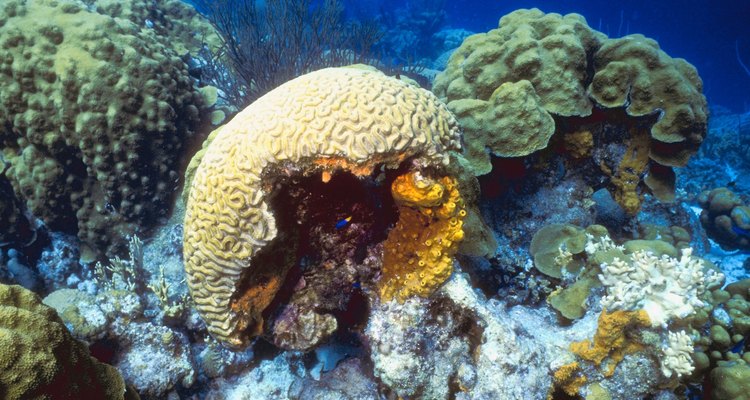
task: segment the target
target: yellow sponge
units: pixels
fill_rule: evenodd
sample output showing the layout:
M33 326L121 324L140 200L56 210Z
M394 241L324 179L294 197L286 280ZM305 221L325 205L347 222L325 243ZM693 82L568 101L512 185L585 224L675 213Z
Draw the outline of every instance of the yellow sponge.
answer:
M383 301L388 301L394 298L401 302L412 295L428 296L442 284L451 274L453 258L464 236L462 228L464 219L467 215L463 199L458 191L455 179L448 177L437 179L428 178L417 172L411 172L398 177L392 184L392 193L399 210L399 220L384 243L384 254L382 274L379 290Z

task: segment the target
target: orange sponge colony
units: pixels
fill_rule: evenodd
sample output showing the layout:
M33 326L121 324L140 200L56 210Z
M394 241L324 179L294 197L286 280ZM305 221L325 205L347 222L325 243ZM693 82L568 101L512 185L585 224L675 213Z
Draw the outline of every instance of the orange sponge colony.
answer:
M384 243L384 255L382 273L379 289L382 301L396 299L400 302L413 295L428 296L442 284L452 273L452 258L456 253L464 235L462 227L467 213L455 179L450 177L433 179L416 172L410 172L396 178L391 187L392 194L399 210L399 219Z

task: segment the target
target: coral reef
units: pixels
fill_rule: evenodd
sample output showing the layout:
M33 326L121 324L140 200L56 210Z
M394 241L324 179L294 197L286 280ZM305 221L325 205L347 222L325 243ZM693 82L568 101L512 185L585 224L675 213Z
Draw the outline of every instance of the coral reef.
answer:
M445 71L436 77L434 90L456 114L466 134L467 147L464 153L478 176L492 171L490 153L500 157L524 156L548 147L550 137L563 136L571 158L581 158L591 153L590 149L610 147L607 158L591 154L598 164L599 174L608 177L607 185L615 200L632 216L640 209L644 187L660 198L671 200L674 190L674 174L670 167L685 165L705 137L707 124L707 103L701 92L702 84L694 68L682 59L672 59L660 50L656 42L637 34L612 40L588 27L584 18L576 14L545 14L537 9L516 11L501 18L498 28L485 33L470 36L451 57Z
M632 311L620 311L609 312L605 310L600 314L597 331L592 341L588 339L581 342L575 342L571 344L571 351L582 359L589 361L600 367L606 361L603 374L607 377L612 376L618 363L623 359L625 355L643 350L643 345L628 337L639 328L649 326L650 322L648 315L644 310Z
M733 361L731 362L724 362L712 371L710 376L712 384L715 388L712 393L713 398L717 400L738 400L746 397L749 389L748 384L750 381L750 367L746 362L740 361Z
M121 245L120 238L151 225L170 208L170 197L178 185L181 156L200 119L202 96L194 89L186 66L179 57L152 35L140 30L130 22L89 11L74 1L14 0L4 3L0 16L1 58L5 61L0 68L0 84L3 88L0 104L0 119L5 124L0 136L4 161L10 166L4 175L10 180L15 193L33 215L43 220L51 229L76 233L84 245L81 256L88 261L114 246Z
M21 256L16 249L10 248L7 253L0 250L0 282L13 283L20 285L29 290L39 290L41 285L40 279L36 272L26 262L21 259Z
M532 240L530 250L536 269L561 282L560 287L549 295L548 302L566 318L573 319L580 318L586 311L587 298L594 288L603 285L608 293L601 298L601 304L608 310L630 310L645 309L653 325L666 325L670 318L684 319L704 304L702 297L707 288L713 288L723 281L723 276L710 267L709 262L693 256L691 247L682 248L680 257L677 249L667 240L630 240L618 245L610 238L606 228L594 224L585 229L570 225L552 224L539 230ZM674 240L670 236L663 238Z
M84 271L80 262L80 252L76 237L73 235L60 232L52 232L49 236L50 244L42 250L39 259L36 263L36 268L44 281L47 290L52 291L63 288L70 287L75 287L82 279L82 275Z
M92 275L95 275L94 291L90 293L83 290L64 288L51 292L43 302L56 310L74 337L85 342L102 354L110 354L117 348L117 357L110 361L118 368L127 384L131 385L140 394L148 398L161 398L177 388L189 388L196 381L196 370L187 333L169 326L164 322L176 322L183 324L186 318L180 313L169 313L173 304L164 304L158 293L148 291L154 284L146 285L143 244L137 239L130 239L130 256L126 259L115 258L106 266L99 264ZM83 283L91 281L85 280L77 285L82 289L89 287ZM162 274L154 283L164 279L162 263L160 270ZM154 308L161 309L161 313L155 312Z
M500 85L486 101L474 98L456 100L450 101L451 109L459 119L467 137L466 157L470 160L476 175L483 175L491 171L491 164L484 147L491 148L495 155L505 157L516 157L525 156L542 149L546 148L555 128L553 117L540 106L541 101L530 81L506 82Z
M667 343L663 346L662 373L665 377L670 378L674 375L679 376L689 375L694 369L693 360L692 356L694 350L692 338L683 331L677 332L668 332Z
M335 399L377 400L379 397L376 383L369 375L366 368L359 359L349 359L341 363L333 370L324 374L318 379L307 377L294 383L289 392L289 398L302 400Z
M13 193L13 188L7 180L0 179L0 223L4 228L0 233L0 245L14 244L18 245L22 244L26 244L36 239L36 234L27 218L23 215L21 202L17 199ZM0 152L0 175L4 175L6 171L10 166L3 158L2 152Z
M76 398L122 399L139 397L131 391L126 395L126 387L122 378L115 368L100 362L90 356L87 348L72 337L61 320L50 307L45 306L35 294L18 286L0 285L0 330L4 333L0 337L0 363L3 367L0 376L3 397L10 399L35 398L61 399Z
M692 239L690 233L683 227L674 225L669 227L661 226L649 223L639 224L639 239L647 240L651 241L656 240L660 240L669 243L677 249L684 249L690 247Z
M187 336L165 326L159 326L145 322L128 322L122 321L112 328L112 336L116 337L119 348L117 361L114 365L123 373L123 378L143 396L151 398L160 398L177 387L190 388L195 380L195 370Z
M707 288L715 287L723 281L723 275L712 270L704 271L704 262L692 256L692 249L688 248L682 250L681 258L677 259L664 255L658 257L644 250L638 250L630 254L629 262L616 257L611 263L602 263L599 279L607 289L607 295L602 298L602 305L609 310L628 310L641 309L645 310L652 325L666 325L670 319L683 319L695 313L695 308L703 305L701 297Z
M717 288L707 293L704 297L706 305L700 308L694 317L689 320L687 327L691 336L694 337L694 353L692 357L695 369L692 374L688 377L688 381L697 383L709 376L713 379L720 379L726 371L726 367L734 365L738 367L735 371L741 372L743 364L750 361L750 354L747 350L747 336L750 332L750 280L746 279L729 284L724 288ZM732 384L720 384L716 387L720 392L726 390L730 392L735 390Z
M261 361L256 367L239 375L232 379L218 379L213 385L204 398L211 400L232 399L249 399L292 398L289 394L295 381L304 377L306 372L302 361L296 356L289 352L277 356L271 359Z
M577 273L578 271L573 268L568 272L568 265L570 265L574 255L583 253L587 242L587 238L585 230L575 226L567 224L552 224L544 227L537 232L532 239L529 250L530 255L534 258L534 266L541 272L548 276L559 279L562 278L564 273Z
M660 380L691 379L694 371L706 369L705 355L700 355L707 340L701 339L694 342L694 338L700 336L695 329L684 329L689 326L704 327L707 315L717 304L712 298L724 281L723 275L715 271L710 263L692 256L692 248L683 248L681 258L676 258L677 250L666 242L639 240L631 240L617 247L603 230L598 238L589 234L585 248L589 266L598 272L598 280L604 286L605 292L599 303L603 309L594 338L571 344L571 351L583 360L590 362L603 370L592 371L576 362L567 364L564 369L558 371L560 378L558 384L561 391L572 392L581 391L584 384L594 383L588 379L600 375L606 379L613 378L619 363L629 354L648 354L660 360ZM712 332L721 328L711 327Z
M662 52L655 41L636 34L613 40L587 26L584 17L521 9L502 18L497 29L473 36L463 29L438 30L443 23L442 2L415 1L384 12L378 23L392 25L383 46L402 55L419 42L418 56L440 57L447 67L436 79L434 94L402 73L392 78L368 65L320 69L273 88L282 76L302 74L324 58L324 64L355 60L380 36L376 26L347 24L352 33L325 30L345 23L337 1L191 2L237 35L222 38L189 6L178 0L5 0L0 11L0 209L0 256L0 398L288 399L612 399L744 398L748 390L750 316L749 237L745 116L718 111L707 143L677 178L671 168L686 165L706 134L706 104L695 68ZM224 52L252 50L241 77ZM240 104L268 92L221 127L232 100ZM308 43L283 35L317 27L321 36ZM184 170L186 158L210 129L214 129ZM364 33L371 35L358 45L338 44ZM223 87L197 87L209 81L229 83ZM182 198L171 196L183 181Z

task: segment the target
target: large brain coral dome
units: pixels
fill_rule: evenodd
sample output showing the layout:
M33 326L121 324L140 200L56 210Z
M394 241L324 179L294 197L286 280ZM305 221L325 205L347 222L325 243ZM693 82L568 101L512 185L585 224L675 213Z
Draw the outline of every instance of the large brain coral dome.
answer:
M554 134L564 135L567 153L578 159L590 154L592 148L619 148L604 155L591 155L608 180L608 186L616 201L631 215L639 211L644 184L659 198L670 198L675 179L671 167L685 166L702 142L707 130L707 102L702 93L702 83L694 67L682 59L669 57L655 41L636 34L612 40L589 27L583 17L577 14L561 15L533 9L515 11L501 18L498 29L468 37L451 57L445 71L435 78L434 91L456 115L464 130L466 145L465 154L477 176L491 172L490 154L500 157L521 157L546 148Z
M349 68L330 68L303 75L279 87L261 98L240 113L217 133L203 155L190 187L184 226L184 256L189 285L198 310L206 322L210 333L230 345L242 346L264 330L264 311L274 299L293 263L295 231L314 210L290 218L296 208L286 204L283 210L274 210L274 202L295 191L283 189L281 181L319 174L318 184L334 181L340 172L362 178L382 174L385 168L425 168L425 174L438 173L447 161L447 150L458 149L460 137L456 121L446 107L429 92L374 71ZM434 207L451 200L452 207L446 218L457 212L453 191L445 188L445 199L441 194ZM336 223L335 232L349 220ZM332 209L338 205L332 200L327 206ZM310 204L315 201L314 197L304 201Z
M0 3L0 144L3 159L11 166L6 173L18 198L22 199L30 212L45 222L51 229L75 231L86 248L96 252L107 248L139 227L148 226L168 210L170 197L178 183L180 156L197 123L202 100L180 58L154 35L125 20L89 11L80 2L69 0L11 0Z

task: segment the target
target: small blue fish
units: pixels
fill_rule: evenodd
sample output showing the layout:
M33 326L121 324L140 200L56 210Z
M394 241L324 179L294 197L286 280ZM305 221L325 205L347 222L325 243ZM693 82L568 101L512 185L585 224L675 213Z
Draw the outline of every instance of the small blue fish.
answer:
M347 226L351 220L353 216L349 216L345 218L341 220L340 220L336 223L335 228L338 230L343 228Z

